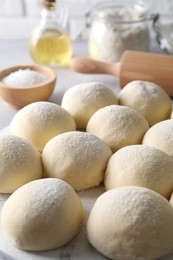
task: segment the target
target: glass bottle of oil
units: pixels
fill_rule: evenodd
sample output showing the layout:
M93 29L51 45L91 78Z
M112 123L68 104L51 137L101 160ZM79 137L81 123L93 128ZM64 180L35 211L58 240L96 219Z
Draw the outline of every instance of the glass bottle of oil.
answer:
M61 66L66 65L71 57L72 53L72 44L68 34L64 30L61 25L57 23L57 15L55 10L56 0L42 0L42 7L43 5L42 14L42 18L40 24L35 28L31 34L29 41L29 51L33 59L36 63L49 65L52 66ZM66 15L68 14L63 14Z

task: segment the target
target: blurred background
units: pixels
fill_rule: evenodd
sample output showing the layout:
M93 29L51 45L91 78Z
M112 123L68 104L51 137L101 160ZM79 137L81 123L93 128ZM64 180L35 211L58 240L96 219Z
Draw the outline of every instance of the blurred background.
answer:
M40 18L40 0L0 0L0 39L21 39L28 38L29 34L38 22ZM68 29L72 40L76 40L85 27L85 14L92 9L94 5L102 1L96 0L64 0L68 4L69 10ZM161 13L161 15L166 17L168 15L173 14L173 0L148 0L147 3L149 4L151 12L157 13L155 12ZM57 6L61 7L61 1L57 1ZM134 2L133 0L125 0L129 3ZM111 1L114 2L118 2L115 0Z

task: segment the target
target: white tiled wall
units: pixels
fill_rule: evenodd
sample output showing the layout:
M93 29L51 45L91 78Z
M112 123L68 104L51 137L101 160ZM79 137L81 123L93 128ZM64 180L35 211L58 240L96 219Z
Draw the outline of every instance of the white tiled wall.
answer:
M0 39L5 38L20 38L27 37L32 29L38 22L40 14L40 4L38 3L42 0L0 0ZM78 27L76 25L83 27L84 25L84 15L87 11L91 10L94 5L99 2L104 0L65 0L66 3L68 3L69 11L69 22L71 30L75 37L74 27ZM151 11L155 13L158 12L163 15L172 14L173 18L173 0L146 0L151 7ZM136 0L126 0L125 2L131 3ZM57 5L61 5L61 0L57 0ZM119 0L112 0L112 2L124 2ZM81 30L81 28L78 29Z

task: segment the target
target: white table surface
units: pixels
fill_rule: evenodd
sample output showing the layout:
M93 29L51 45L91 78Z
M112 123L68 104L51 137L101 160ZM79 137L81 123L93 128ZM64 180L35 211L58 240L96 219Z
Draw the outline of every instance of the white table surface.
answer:
M79 259L85 260L96 259L100 260L105 258L95 251L89 244L86 240L80 239L83 237L82 232L78 235L76 239L66 247L60 251L55 251L38 254L35 255L31 254L27 257L27 255L19 252L18 250L11 247L3 238L0 226L0 259L15 259L19 260L34 259L43 259L47 260L52 259L61 259L65 260L69 259L74 260ZM120 90L118 84L118 80L114 76L108 75L87 75L76 73L72 71L68 68L56 68L57 74L57 82L56 87L49 101L56 103L60 105L62 97L65 91L70 87L76 84L84 82L94 81L98 81L106 84L112 88L117 94ZM23 40L16 40L12 41L2 40L0 42L0 69L13 65L22 64L32 64L33 62L30 57L27 47L27 42ZM4 128L8 127L14 115L16 114L17 110L13 109L7 105L4 101L0 99L0 133L4 132ZM81 193L82 200L84 201L85 211L88 211L88 207L92 207L91 206L100 192L100 190L92 191L88 196L85 192ZM77 42L73 44L74 48L73 56L82 55L87 55L87 47L86 42ZM154 40L151 47L151 51L160 52L159 47ZM4 200L3 195L1 195L0 200L0 210ZM70 253L73 248L73 255ZM173 257L165 259L173 259ZM8 250L4 250L5 247ZM90 195L93 194L93 197Z

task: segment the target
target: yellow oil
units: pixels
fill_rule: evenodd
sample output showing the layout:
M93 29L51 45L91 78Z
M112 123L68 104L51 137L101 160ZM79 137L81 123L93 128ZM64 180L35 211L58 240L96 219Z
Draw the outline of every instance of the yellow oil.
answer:
M66 65L70 59L72 54L72 46L71 41L68 35L64 34L56 33L56 31L49 31L44 33L40 36L31 35L29 42L29 50L32 57L35 62L41 64L45 64L49 65L56 66Z

